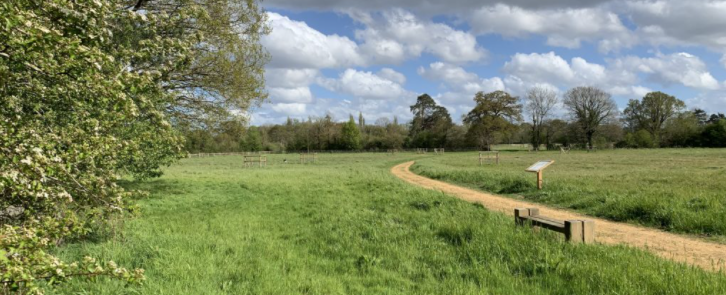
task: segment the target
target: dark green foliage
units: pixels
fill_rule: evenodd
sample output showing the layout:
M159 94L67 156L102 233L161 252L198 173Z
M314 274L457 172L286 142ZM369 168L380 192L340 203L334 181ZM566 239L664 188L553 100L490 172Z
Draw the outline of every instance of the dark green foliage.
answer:
M660 145L661 139L661 135L664 124L670 119L675 116L685 108L684 102L672 96L659 91L647 93L642 100L630 100L623 114L624 119L631 131L640 130L644 130L650 133L652 138L653 143L648 147Z
M413 117L410 126L407 146L415 148L434 148L446 146L447 142L447 133L453 124L449 112L445 107L437 105L435 101L427 94L422 94L417 99L416 103L410 107Z
M360 137L360 130L351 116L350 120L342 126L341 134L340 143L341 148L347 150L357 150L361 148Z
M489 150L492 144L500 143L505 135L517 129L513 123L521 120L521 115L522 105L517 104L519 98L511 96L509 93L502 91L496 91L485 94L481 92L476 93L474 100L476 104L474 108L464 117L463 122L469 126L467 134L468 139L476 144L478 148Z
M701 135L701 144L706 147L726 147L726 119L720 119L719 121L710 124L705 127Z

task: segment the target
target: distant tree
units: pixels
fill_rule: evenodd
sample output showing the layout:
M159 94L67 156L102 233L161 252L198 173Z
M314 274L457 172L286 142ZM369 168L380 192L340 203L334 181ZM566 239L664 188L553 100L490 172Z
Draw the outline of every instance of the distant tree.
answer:
M624 112L625 121L630 125L631 130L642 129L651 133L654 142L657 147L660 143L661 135L661 131L665 122L679 113L685 108L685 103L673 96L657 91L659 92L651 92L645 95L641 101L635 100L630 100Z
M362 112L359 112L358 122L359 126L359 128L363 133L365 126L365 120L362 114Z
M397 149L402 147L406 137L407 133L406 127L401 125L397 124L397 119L398 118L394 117L394 123L386 125L386 135L385 140L387 148L393 148Z
M491 149L491 145L499 141L506 132L511 131L517 127L511 122L516 121L521 121L521 116L522 106L517 104L518 98L512 96L508 93L503 91L497 91L485 94L481 91L475 94L474 100L476 105L463 119L464 123L468 125L467 137L474 142L481 148Z
M391 122L388 118L384 117L380 117L375 121L375 125L382 127L385 127L391 124Z
M258 151L262 150L263 145L259 129L255 126L253 126L248 129L245 141L246 147L248 151Z
M603 91L597 87L578 87L568 90L564 97L564 104L575 121L583 131L586 143L589 148L593 148L593 138L599 127L605 121L614 117L617 112L616 104L612 99L609 93Z
M539 150L542 138L542 132L543 124L558 101L557 94L551 89L540 86L536 86L528 90L525 102L525 109L529 114L532 120L531 133L531 143L535 150Z
M411 123L409 135L409 143L417 147L426 147L431 148L444 146L446 142L446 134L448 130L453 124L452 120L448 111L445 107L437 105L435 101L427 94L423 94L417 98L416 104L412 105L410 109L413 115L413 119Z
M705 127L702 133L701 138L702 145L706 147L726 147L726 119L720 119L719 121L710 124Z
M698 146L697 138L701 130L701 119L697 116L695 111L693 112L683 112L678 114L673 118L667 121L664 127L661 142L661 146L681 147L690 146Z
M641 148L652 148L656 146L656 144L652 135L649 131L642 129L641 129L634 134L634 140L636 147Z
M341 133L340 143L342 148L348 150L357 150L361 148L360 131L353 118L351 114L349 121L342 126Z
M716 114L712 114L709 118L707 122L709 124L714 124L719 122L720 120L725 119L726 119L726 116L722 113L718 113Z
M693 114L698 120L699 125L704 125L707 123L708 119L708 115L704 110L697 108L693 110Z
M567 146L569 143L567 135L567 129L568 123L562 120L558 119L553 119L545 122L543 126L543 130L545 141L545 143L549 149L553 148L555 143Z

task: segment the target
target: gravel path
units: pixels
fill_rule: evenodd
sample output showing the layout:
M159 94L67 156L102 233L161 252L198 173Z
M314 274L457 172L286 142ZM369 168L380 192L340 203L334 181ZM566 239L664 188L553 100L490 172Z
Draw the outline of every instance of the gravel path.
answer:
M562 220L573 219L586 219L595 221L596 242L607 244L625 244L644 249L664 258L697 266L710 271L726 270L726 245L701 240L694 238L653 229L586 216L561 209L553 209L541 204L536 204L478 191L427 178L411 172L409 168L415 163L411 161L394 166L390 171L397 177L415 185L425 188L440 191L469 202L480 203L490 210L497 211L513 215L514 208L525 207L537 207L542 215Z

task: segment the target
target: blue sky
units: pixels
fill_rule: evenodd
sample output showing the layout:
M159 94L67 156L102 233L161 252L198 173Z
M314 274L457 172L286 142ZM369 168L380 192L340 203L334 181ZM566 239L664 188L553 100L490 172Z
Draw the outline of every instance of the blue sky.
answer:
M504 90L521 97L533 86L551 87L561 94L575 86L597 86L612 94L619 107L623 108L629 99L638 99L650 91L663 91L684 100L690 108L702 108L710 112L726 112L726 29L726 1L589 1L560 0L548 1L511 1L518 4L502 5L494 1L433 1L393 0L388 1L270 0L262 3L268 13L272 34L263 38L263 43L273 57L265 72L270 99L251 113L252 125L282 123L288 117L302 119L332 115L337 121L362 112L368 122L397 116L401 122L411 118L408 108L420 94L427 93L449 110L457 122L473 105L472 97L478 91ZM554 115L566 118L566 113L561 108Z

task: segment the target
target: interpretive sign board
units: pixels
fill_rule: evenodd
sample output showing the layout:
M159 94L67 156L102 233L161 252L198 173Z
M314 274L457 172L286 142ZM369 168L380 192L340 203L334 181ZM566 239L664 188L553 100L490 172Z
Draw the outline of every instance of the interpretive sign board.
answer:
M538 189L542 190L543 179L542 174L543 176L543 170L549 166L554 163L554 160L546 160L542 161L539 161L534 164L526 169L525 171L529 172L533 172L537 173L537 185Z
M554 162L553 160L546 160L542 161L539 161L534 164L525 170L528 172L538 172L546 168Z

